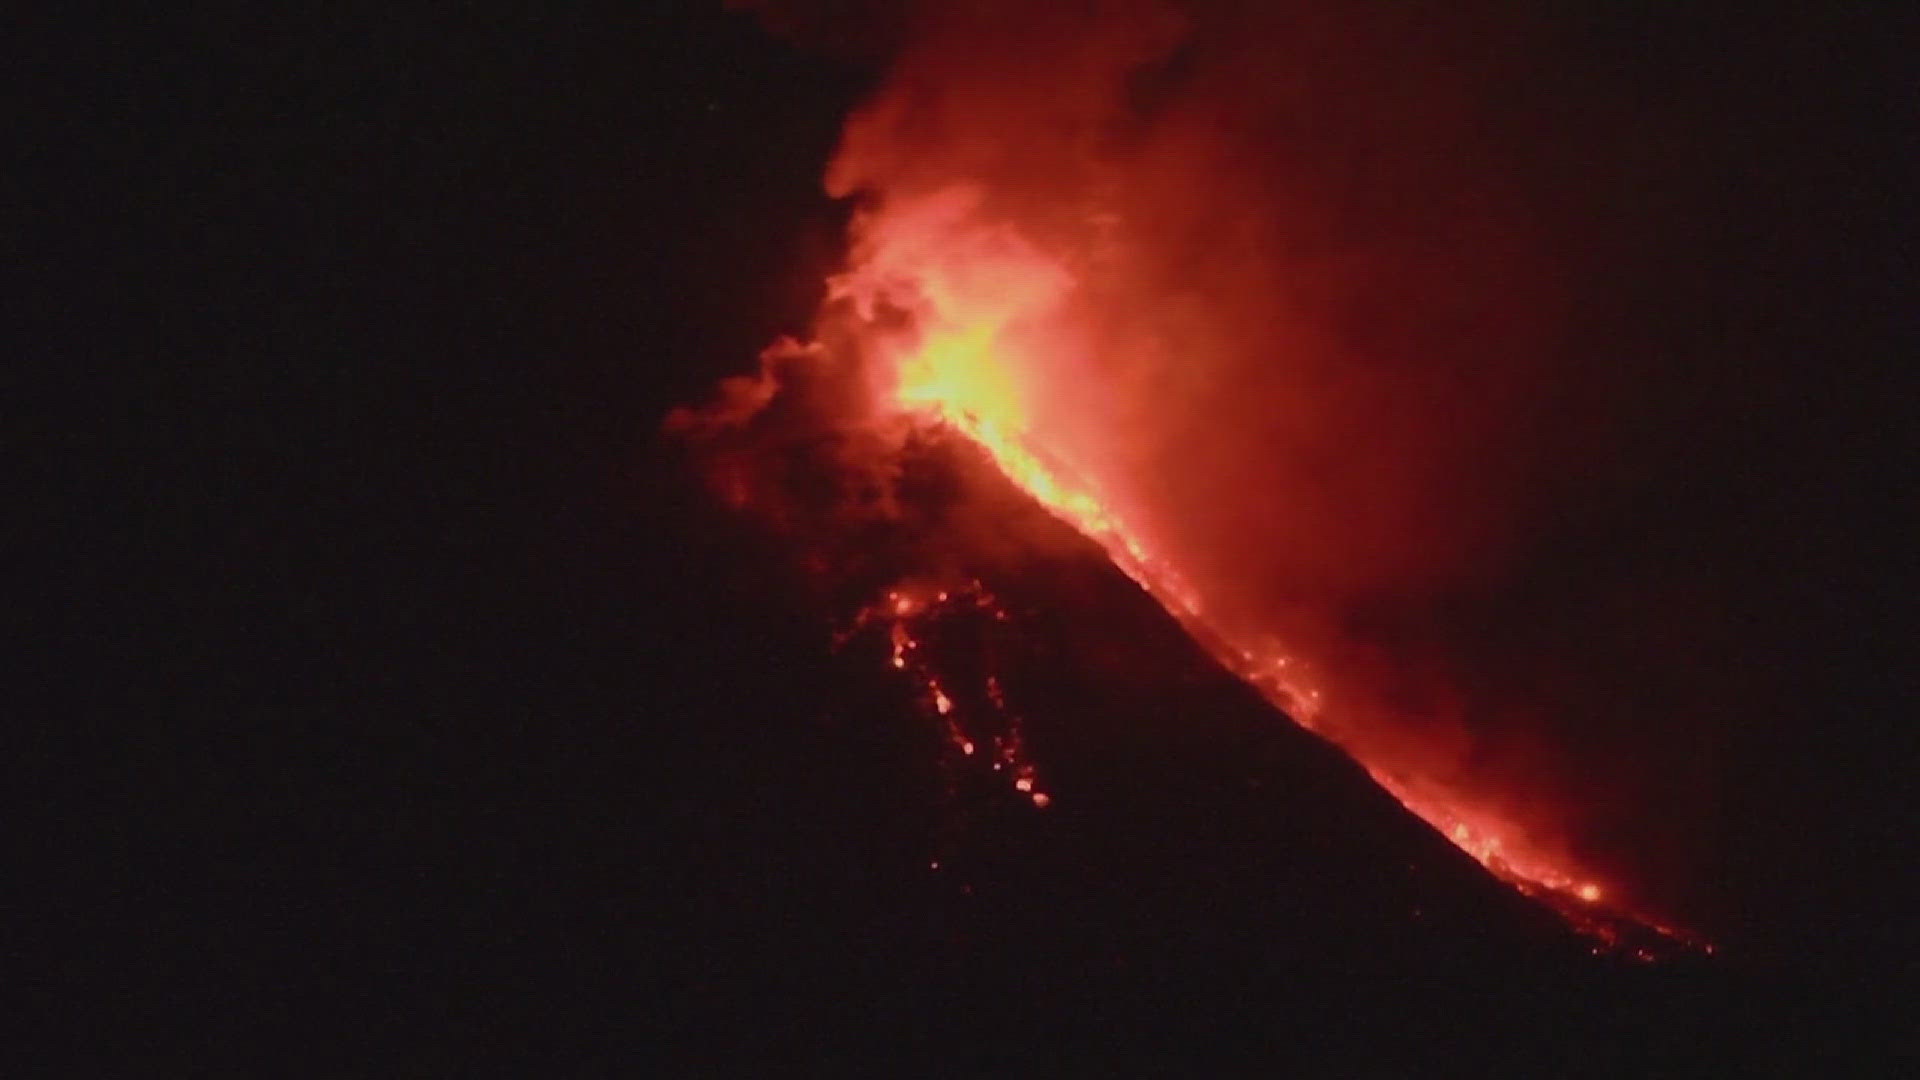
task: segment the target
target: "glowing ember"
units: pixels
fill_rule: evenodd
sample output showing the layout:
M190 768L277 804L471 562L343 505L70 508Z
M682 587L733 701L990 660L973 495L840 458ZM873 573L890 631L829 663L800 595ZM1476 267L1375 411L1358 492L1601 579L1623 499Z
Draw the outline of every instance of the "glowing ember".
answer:
M1003 623L1008 615L997 599L974 580L962 587L938 590L930 596L903 588L890 591L882 600L858 612L854 626L839 636L844 645L863 629L883 626L890 646L890 666L908 674L958 759L976 759L983 740L994 749L983 776L1010 770L1015 778L1010 788L1039 809L1051 805L1051 796L1035 790L1036 766L1025 756L1022 718L1010 708L997 675L990 673L980 679L977 690L967 685L964 676L943 671L944 651L923 647L922 635L952 633L972 619Z

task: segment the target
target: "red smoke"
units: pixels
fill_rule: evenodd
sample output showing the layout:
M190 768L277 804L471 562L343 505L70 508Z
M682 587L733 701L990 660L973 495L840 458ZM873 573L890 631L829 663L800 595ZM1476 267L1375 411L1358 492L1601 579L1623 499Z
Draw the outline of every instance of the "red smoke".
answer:
M765 381L737 386L736 410L764 405L782 363L831 368L844 426L872 434L900 415L936 416L971 434L1025 488L1101 542L1172 608L1465 848L1578 896L1631 894L1639 908L1671 912L1692 886L1683 869L1708 793L1697 677L1713 620L1682 581L1644 576L1589 526L1589 503L1653 465L1613 446L1620 378L1580 333L1594 275L1593 238L1564 187L1587 153L1605 153L1604 134L1567 128L1579 100L1542 76L1540 27L1462 6L979 2L922 7L881 36L906 38L877 94L850 119L825 186L859 204L846 272L833 281L813 348L779 353Z

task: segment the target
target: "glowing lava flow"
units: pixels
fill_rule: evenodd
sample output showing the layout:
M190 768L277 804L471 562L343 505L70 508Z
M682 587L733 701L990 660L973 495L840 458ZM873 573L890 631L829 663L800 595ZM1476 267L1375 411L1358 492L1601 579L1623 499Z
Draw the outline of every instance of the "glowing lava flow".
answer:
M996 801L1010 797L1041 811L1052 805L1052 796L1042 788L1037 767L1027 750L1022 718L1007 700L992 658L995 625L1011 621L1001 602L976 579L943 588L902 584L859 611L849 626L837 636L837 647L866 632L884 632L891 667L911 680L921 712L937 726L944 747L941 763L949 799L963 789L988 792ZM936 871L951 858L948 850L940 850L930 864Z
M1040 418L1041 388L1055 388L1083 343L1072 334L1073 276L1064 265L1008 229L976 223L977 194L960 187L866 219L857 228L851 270L831 280L830 299L851 306L855 334L870 354L872 389L881 411L959 431L988 454L1008 479L1058 517L1101 546L1119 568L1164 606L1215 656L1303 726L1342 746L1397 800L1502 880L1560 911L1570 922L1611 946L1640 927L1678 943L1705 945L1617 908L1603 883L1528 841L1524 831L1453 792L1381 766L1327 717L1337 708L1302 661L1274 643L1230 641L1206 619L1201 601L1112 495L1062 458L1063 445L1085 451L1085 442L1049 439L1048 421ZM895 592L874 616L892 619L893 666L914 672L954 746L971 755L976 742L955 723L949 689L915 657L914 619L930 607L926 600ZM1018 758L1016 729L995 760L1042 807L1048 796L1033 789L1032 766ZM935 605L954 602L943 592Z

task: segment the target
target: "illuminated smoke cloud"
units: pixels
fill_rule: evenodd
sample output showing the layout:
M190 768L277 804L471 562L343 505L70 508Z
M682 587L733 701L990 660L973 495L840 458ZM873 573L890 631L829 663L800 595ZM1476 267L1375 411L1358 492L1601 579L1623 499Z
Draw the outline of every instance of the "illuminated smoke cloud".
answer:
M879 91L850 119L824 185L857 205L846 269L831 281L812 345L780 344L710 410L677 414L673 427L708 434L759 415L786 386L805 385L802 429L833 428L878 490L909 418L944 421L982 444L1015 482L1098 542L1222 655L1298 717L1347 748L1402 800L1495 869L1587 901L1628 891L1661 906L1707 788L1684 692L1713 617L1673 581L1640 579L1632 561L1582 553L1583 499L1654 464L1609 446L1620 380L1575 328L1599 267L1565 180L1603 137L1545 123L1574 102L1542 75L1543 33L1525 18L1474 5L977 3L917 6L852 33L857 49L904 40ZM756 4L770 22L808 36L861 23L867 8Z

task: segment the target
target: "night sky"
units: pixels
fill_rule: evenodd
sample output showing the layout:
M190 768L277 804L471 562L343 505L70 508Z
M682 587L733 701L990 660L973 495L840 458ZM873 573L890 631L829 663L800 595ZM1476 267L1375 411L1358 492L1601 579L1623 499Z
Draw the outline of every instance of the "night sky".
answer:
M1770 705L1713 733L1720 788L1702 838L1724 960L1663 970L1570 967L1558 940L1490 900L1484 941L1355 960L1317 939L1333 923L1391 940L1390 919L1324 881L1295 888L1290 920L1261 918L1265 881L1249 873L1143 907L1104 888L1115 865L1209 872L1206 822L1251 810L1134 749L1081 759L1085 775L1141 794L1035 840L1007 828L1000 882L1044 880L1040 899L958 932L918 871L940 810L915 735L837 658L787 544L718 506L660 420L810 320L848 219L819 184L845 115L877 83L895 27L850 4L786 5L768 21L712 5L638 4L213 14L35 27L21 63L32 117L16 139L11 444L25 469L12 503L32 556L17 561L25 818L13 828L34 853L12 974L56 1052L101 1052L144 1068L389 1074L871 1071L1046 1072L1248 1054L1311 1074L1407 1042L1407 1054L1577 1070L1615 1058L1727 1065L1784 1047L1882 1053L1913 955L1896 884L1912 863L1907 779L1893 751L1911 720L1904 592L1913 421L1904 394L1913 117L1907 26L1724 5L1548 5L1540 10L1600 101L1659 93L1726 138L1699 158L1650 156L1644 197L1701 205L1698 176L1744 175L1695 229L1615 239L1664 271L1636 288L1694 290L1656 318L1608 328L1630 342L1684 341L1712 370L1640 371L1678 410L1717 401L1704 444L1658 483L1616 497L1678 515L1687 550L1726 549L1709 573L1739 663L1764 671ZM1039 990L1022 947L1110 931L1144 973L1074 988L1065 944ZM1332 880L1418 846L1384 826L1357 831ZM1668 445L1671 415L1637 412L1622 443ZM1232 743L1171 758L1198 777L1234 767ZM1122 823L1143 839L1068 867L1079 835L1118 845ZM1190 928L1217 918L1234 940L1197 945ZM1465 867L1440 892L1479 897Z

